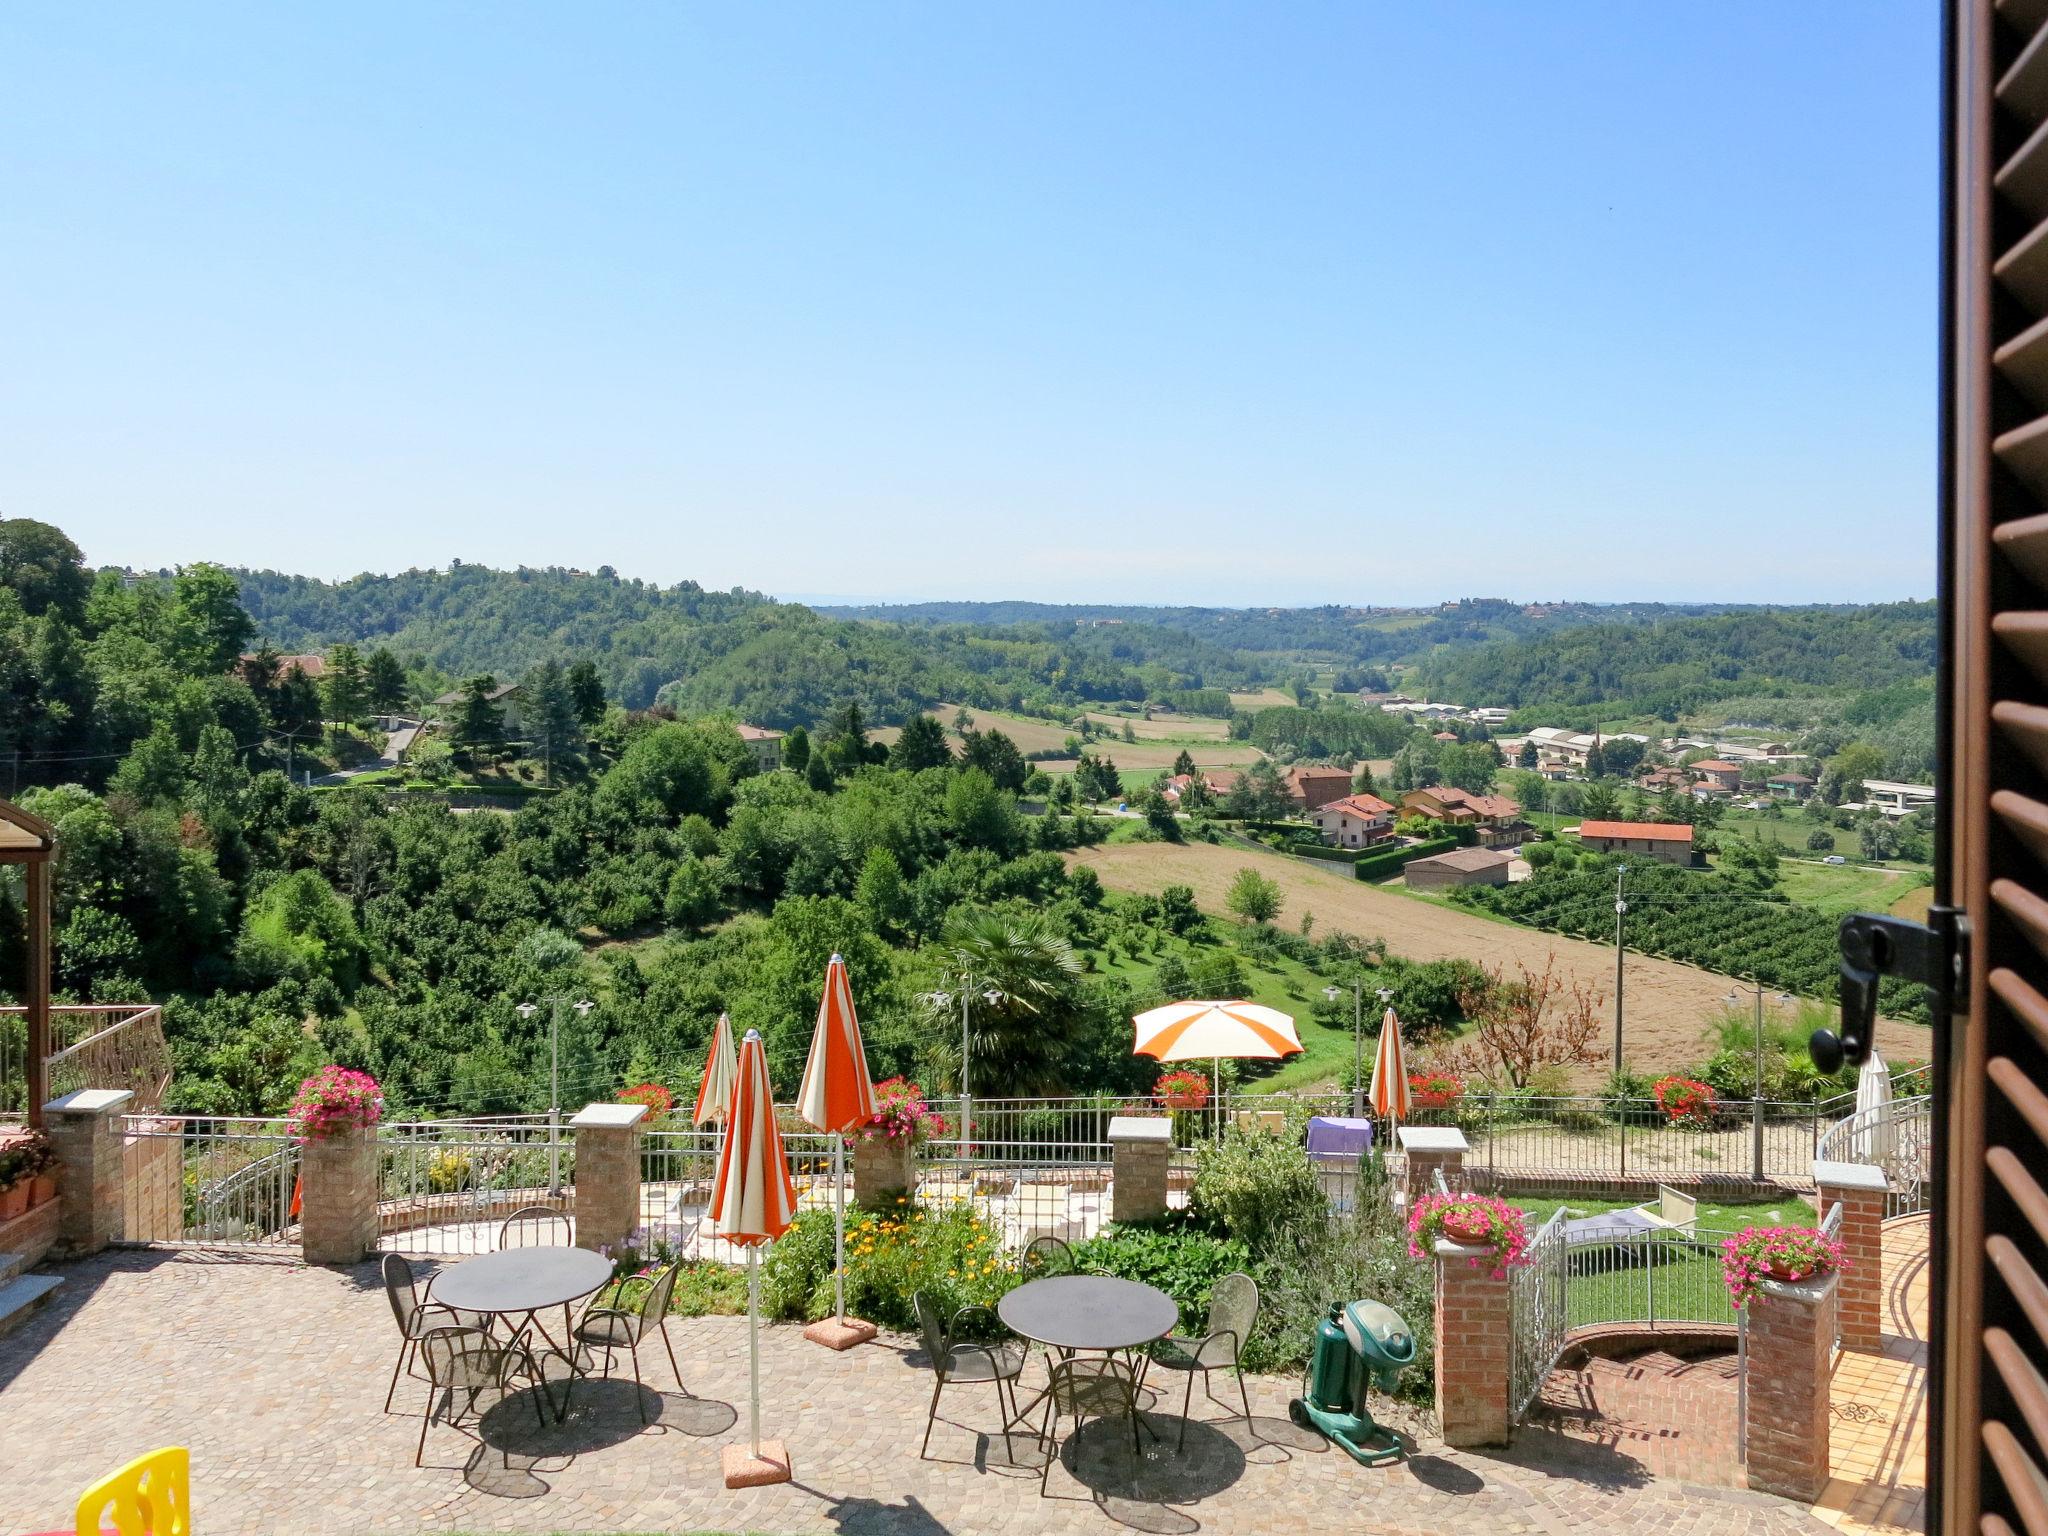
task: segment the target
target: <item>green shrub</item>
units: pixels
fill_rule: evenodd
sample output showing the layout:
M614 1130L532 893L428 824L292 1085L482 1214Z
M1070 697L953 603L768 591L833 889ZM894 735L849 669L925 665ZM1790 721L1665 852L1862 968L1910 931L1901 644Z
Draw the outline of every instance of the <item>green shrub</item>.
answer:
M923 1289L948 1316L969 1304L992 1307L1020 1278L1000 1248L995 1231L965 1204L935 1215L905 1204L900 1215L849 1211L846 1226L846 1303L851 1312L882 1325L906 1330L916 1328L912 1297ZM805 1212L769 1252L762 1273L763 1303L770 1316L817 1320L833 1311L833 1219L828 1211Z
M1282 1227L1326 1211L1326 1200L1299 1141L1233 1125L1218 1139L1205 1143L1200 1149L1190 1206L1197 1217L1213 1229L1241 1241L1255 1255L1263 1254Z
M1151 1285L1169 1294L1181 1309L1183 1332L1198 1328L1208 1309L1211 1289L1218 1278L1233 1272L1251 1272L1254 1262L1244 1242L1213 1234L1184 1217L1170 1217L1162 1223L1107 1226L1096 1236L1074 1245L1075 1260L1081 1268Z

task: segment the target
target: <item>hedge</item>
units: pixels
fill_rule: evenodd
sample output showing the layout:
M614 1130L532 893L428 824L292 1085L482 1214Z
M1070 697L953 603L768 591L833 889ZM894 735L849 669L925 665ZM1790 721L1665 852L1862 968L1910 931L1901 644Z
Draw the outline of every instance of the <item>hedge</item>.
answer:
M1459 840L1452 835L1428 839L1411 845L1372 853L1353 861L1354 873L1359 880L1371 880L1399 871L1411 860L1447 852L1459 846Z

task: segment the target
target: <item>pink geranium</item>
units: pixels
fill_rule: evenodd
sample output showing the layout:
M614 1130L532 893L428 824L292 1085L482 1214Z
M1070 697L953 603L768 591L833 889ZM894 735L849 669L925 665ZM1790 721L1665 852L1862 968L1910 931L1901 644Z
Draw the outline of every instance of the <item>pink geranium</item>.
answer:
M875 1086L876 1113L861 1126L859 1134L865 1140L881 1140L914 1146L945 1133L945 1119L929 1107L918 1085L897 1076Z
M1754 1295L1759 1283L1766 1278L1798 1280L1831 1273L1847 1268L1842 1243L1813 1228L1792 1226L1761 1227L1750 1226L1723 1241L1723 1279L1733 1307L1740 1309Z
M366 1073L329 1065L302 1081L288 1113L288 1132L300 1143L330 1137L348 1130L373 1126L381 1119L384 1099L380 1085Z
M1495 1197L1472 1194L1428 1194L1417 1200L1409 1218L1410 1255L1420 1260L1432 1257L1437 1241L1448 1241L1461 1246L1492 1249L1492 1276L1499 1279L1507 1270L1529 1263L1525 1212ZM1486 1258L1476 1254L1467 1261L1474 1267L1485 1267Z

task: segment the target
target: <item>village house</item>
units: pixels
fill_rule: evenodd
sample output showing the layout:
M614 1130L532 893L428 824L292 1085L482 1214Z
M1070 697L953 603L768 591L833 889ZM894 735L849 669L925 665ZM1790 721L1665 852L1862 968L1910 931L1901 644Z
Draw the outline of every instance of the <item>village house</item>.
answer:
M1743 769L1741 764L1723 759L1713 758L1700 760L1689 765L1690 771L1702 781L1710 783L1716 788L1731 794L1739 790Z
M522 710L527 692L521 684L515 682L496 685L486 695L487 700L498 707L504 736L515 739L523 735L524 728ZM457 718L467 696L464 688L456 688L431 700L432 709L445 721Z
M1431 890L1474 885L1498 886L1508 884L1513 860L1509 854L1486 848L1458 848L1443 854L1410 861L1403 869L1404 884L1410 889Z
M1302 809L1312 812L1350 793L1352 773L1345 768L1320 766L1296 766L1288 771L1285 780L1290 799Z
M782 762L782 748L786 735L783 731L741 723L735 729L753 754L758 771L765 773L778 770Z
M1678 791L1686 790L1691 780L1684 769L1672 766L1660 766L1651 769L1641 777L1640 786L1648 792Z
M1436 785L1410 791L1403 795L1400 810L1403 815L1419 815L1451 827L1469 826L1476 829L1479 845L1489 847L1504 843L1519 843L1522 829L1520 804L1509 798L1487 794L1474 794L1453 786Z
M1686 865L1691 863L1693 828L1683 824L1645 823L1610 821L1585 821L1578 829L1582 847L1599 853L1645 855L1665 863Z
M1775 798L1804 801L1811 797L1816 783L1810 776L1794 772L1787 772L1771 776L1767 782L1767 791Z
M1863 803L1877 808L1889 816L1902 817L1914 811L1934 808L1937 792L1934 785L1874 780L1865 780L1863 786Z
M325 658L320 652L280 654L273 657L272 679L281 681L295 668L309 679L318 680L326 673ZM237 669L245 681L255 682L258 666L262 659L258 653L245 653L238 658Z
M1393 834L1394 806L1374 795L1361 793L1342 797L1311 810L1310 818L1323 843L1342 848L1365 848L1385 840Z

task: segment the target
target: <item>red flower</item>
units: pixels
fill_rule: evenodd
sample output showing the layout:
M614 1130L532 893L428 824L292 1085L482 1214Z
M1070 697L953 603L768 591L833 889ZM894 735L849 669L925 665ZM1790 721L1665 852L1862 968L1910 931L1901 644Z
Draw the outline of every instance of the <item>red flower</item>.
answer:
M1155 1084L1154 1096L1161 1105L1170 1109L1192 1110L1201 1108L1209 1101L1210 1085L1208 1079L1200 1072L1189 1069L1178 1069L1162 1074Z
M1436 1109L1448 1108L1464 1096L1465 1083L1454 1074L1442 1071L1432 1071L1409 1075L1410 1099L1416 1107Z
M1656 1101L1671 1124L1686 1123L1703 1126L1711 1123L1718 1109L1718 1101L1714 1090L1707 1084L1677 1075L1671 1075L1656 1081L1652 1090Z

